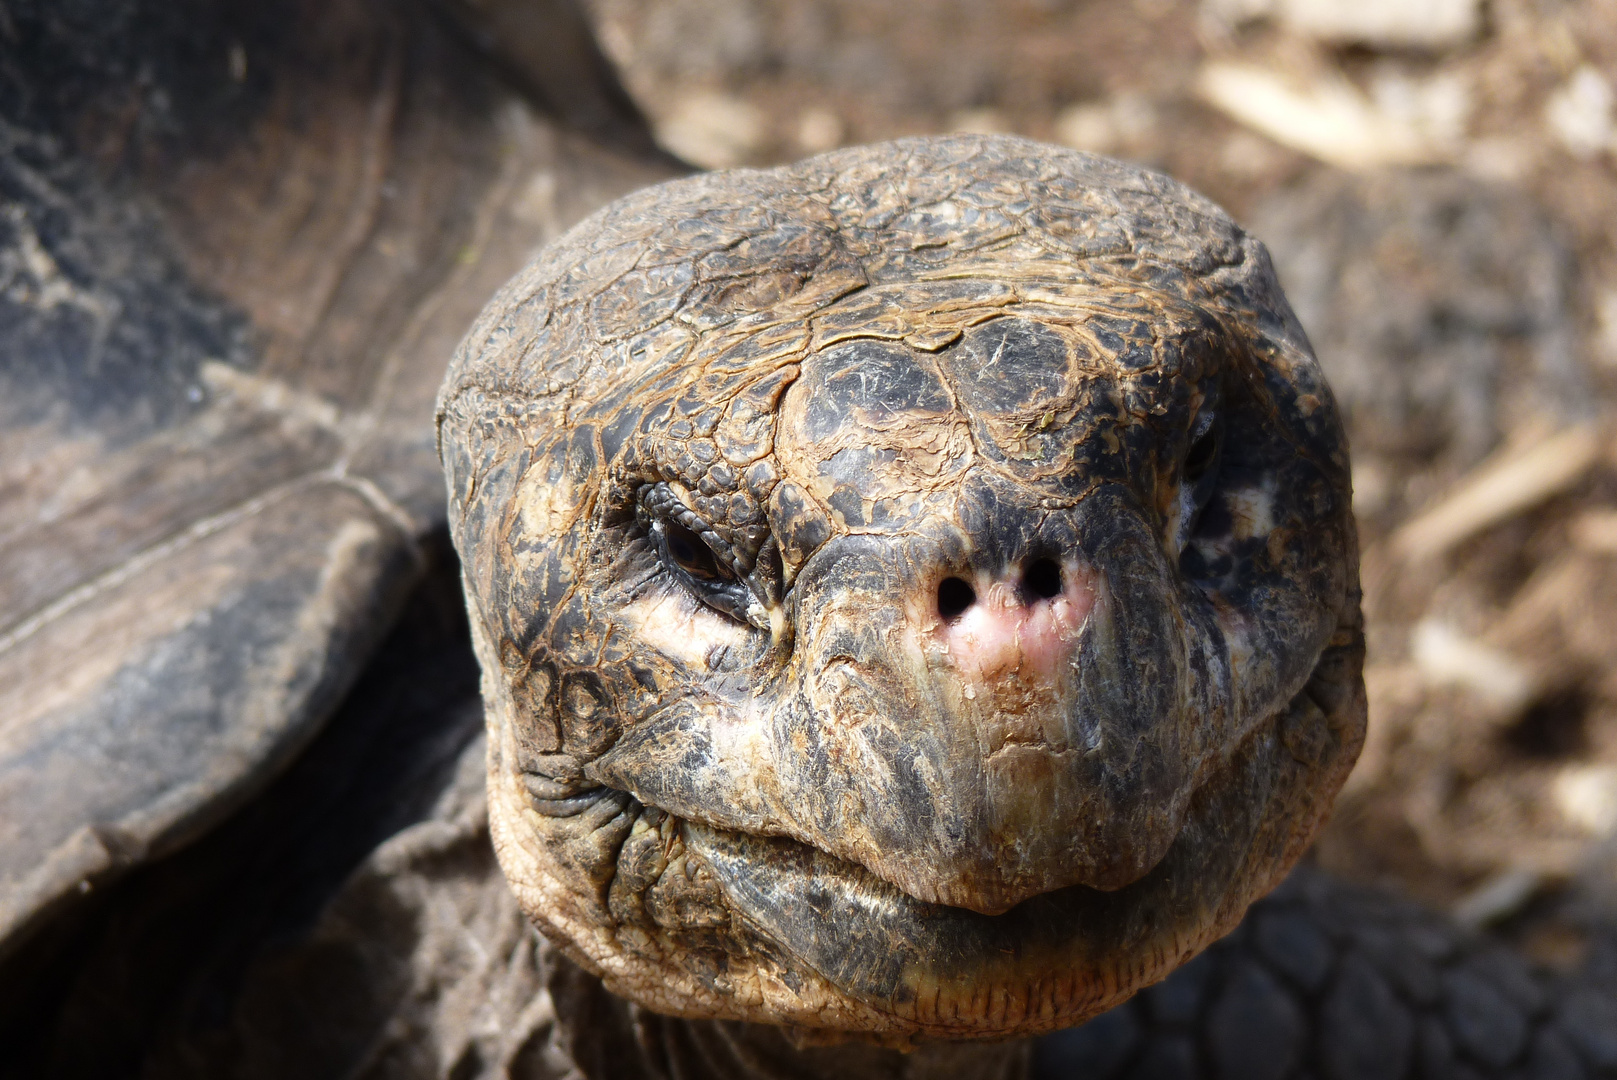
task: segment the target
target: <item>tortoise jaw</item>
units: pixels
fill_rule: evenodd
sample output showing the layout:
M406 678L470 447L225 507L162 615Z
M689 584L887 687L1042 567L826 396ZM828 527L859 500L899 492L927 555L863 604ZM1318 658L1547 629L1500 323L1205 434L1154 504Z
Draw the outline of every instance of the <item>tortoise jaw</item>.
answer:
M537 812L535 795L572 796L567 784L532 792L524 781L508 716L490 709L490 819L497 852L523 906L547 934L617 991L662 1012L877 1033L878 1037L1006 1038L1073 1025L1105 1010L1174 968L1234 925L1250 902L1277 882L1306 845L1326 804L1316 796L1339 786L1357 750L1364 705L1355 674L1363 643L1350 635L1322 661L1317 684L1255 729L1196 789L1168 852L1148 873L1114 892L1075 885L1036 895L997 915L923 902L855 863L793 839L685 820L617 790L601 789L554 816ZM1305 728L1319 736L1310 742L1296 737Z
M1286 723L1283 713L1270 719L1194 792L1183 823L1168 851L1143 874L1116 890L1071 885L1039 893L993 913L921 899L856 862L789 837L761 835L683 819L675 825L686 854L712 873L729 908L782 959L812 972L845 996L928 1034L1021 1034L1069 1025L1105 1011L1176 967L1232 927L1248 903L1282 875L1301 848L1262 851L1269 844L1251 842L1275 827L1276 804L1258 808L1246 801L1250 790L1270 789L1281 804L1297 799L1295 772L1281 780L1275 769L1290 770L1272 732Z
M581 772L587 781L713 833L790 841L884 883L909 902L996 917L1037 896L1071 886L1114 892L1147 875L1172 844L1194 789L1192 776L1171 786L1171 797L1137 804L1132 814L1089 824L1068 805L1099 784L1086 781L1081 750L1008 740L974 761L940 740L918 767L931 770L935 783L921 794L906 790L904 768L920 759L878 757L881 743L834 742L810 714L783 719L775 730L755 717L693 726L688 711L676 710L639 724ZM741 767L749 762L770 763L772 746L806 744L814 761L849 758L864 765L870 775L861 779L833 771L817 778L818 793L781 769ZM1040 828L1070 818L1072 829ZM1149 828L1136 828L1135 816L1149 818ZM925 827L915 827L910 816L926 817Z
M1083 913L1107 906L1106 894L1079 885L1031 899L1004 913L993 915L919 900L858 865L789 838L755 836L688 822L682 826L683 841L711 870L732 907L761 934L850 997L927 1024L949 1017L987 1019L985 987L1030 987L1051 976L1063 976L1062 1007L1098 1013L1122 996L1115 981L1073 955L1072 920L1086 921ZM1008 1003L998 1020L1020 1027L1040 1005L1023 991L1022 1000Z

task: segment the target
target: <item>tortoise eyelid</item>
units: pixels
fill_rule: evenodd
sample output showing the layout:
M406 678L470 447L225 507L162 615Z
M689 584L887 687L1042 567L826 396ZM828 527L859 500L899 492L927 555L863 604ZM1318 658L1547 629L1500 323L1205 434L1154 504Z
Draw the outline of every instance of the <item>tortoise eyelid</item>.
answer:
M681 569L698 580L731 583L737 580L735 573L697 533L678 522L664 521L659 524L663 534L663 542L670 559Z
M751 626L755 623L747 615L752 593L733 566L707 543L698 532L678 521L665 517L653 517L647 524L649 535L658 558L667 571L703 605L726 617Z

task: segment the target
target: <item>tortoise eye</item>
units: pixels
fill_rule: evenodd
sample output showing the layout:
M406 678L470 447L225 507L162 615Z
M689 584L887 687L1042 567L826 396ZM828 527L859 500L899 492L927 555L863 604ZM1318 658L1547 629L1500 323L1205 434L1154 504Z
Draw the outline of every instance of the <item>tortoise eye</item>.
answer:
M726 583L735 581L734 574L721 564L706 543L693 531L675 522L664 522L663 527L664 546L670 561L681 570L697 581L705 583Z

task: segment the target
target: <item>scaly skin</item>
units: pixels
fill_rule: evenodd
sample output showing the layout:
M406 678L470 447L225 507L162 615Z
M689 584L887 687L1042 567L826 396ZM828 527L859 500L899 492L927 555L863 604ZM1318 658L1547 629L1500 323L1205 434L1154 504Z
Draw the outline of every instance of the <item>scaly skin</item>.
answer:
M1170 180L1111 162L1009 138L956 137L845 150L775 171L714 173L646 190L606 208L550 247L493 300L458 352L439 401L439 431L488 712L490 822L503 869L539 928L614 991L662 1013L868 1034L882 1040L1001 1038L1070 1026L1114 1006L1223 935L1291 866L1311 837L1356 756L1363 735L1362 641L1345 443L1330 395L1261 248L1217 209Z

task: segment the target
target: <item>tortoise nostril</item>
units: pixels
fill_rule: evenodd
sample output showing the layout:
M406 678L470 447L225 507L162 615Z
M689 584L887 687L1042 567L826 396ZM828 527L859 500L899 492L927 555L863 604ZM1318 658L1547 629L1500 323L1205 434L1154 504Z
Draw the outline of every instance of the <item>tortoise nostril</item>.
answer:
M938 586L938 609L941 616L947 620L957 618L976 602L976 593L968 583L957 577L950 577L943 580Z
M1024 587L1032 596L1042 599L1052 599L1061 594L1063 587L1061 570L1058 564L1051 559L1041 558L1030 564L1025 570L1023 580Z

